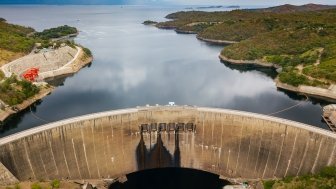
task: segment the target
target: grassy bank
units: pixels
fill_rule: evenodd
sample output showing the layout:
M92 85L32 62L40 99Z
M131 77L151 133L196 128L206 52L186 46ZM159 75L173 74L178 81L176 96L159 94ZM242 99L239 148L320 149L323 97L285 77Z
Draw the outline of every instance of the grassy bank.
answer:
M81 188L79 185L69 181L62 181L55 179L51 181L29 182L22 182L15 185L3 187L0 186L0 189L76 189Z
M264 181L264 189L335 189L336 187L336 167L324 167L319 173L315 174L310 174L297 177L286 177L280 180L272 180Z
M40 89L35 84L34 86L31 82L24 80L19 80L15 77L17 76L12 76L12 77L4 79L4 81L0 83L0 99L7 104L11 106L22 103L25 100L33 96L38 93Z

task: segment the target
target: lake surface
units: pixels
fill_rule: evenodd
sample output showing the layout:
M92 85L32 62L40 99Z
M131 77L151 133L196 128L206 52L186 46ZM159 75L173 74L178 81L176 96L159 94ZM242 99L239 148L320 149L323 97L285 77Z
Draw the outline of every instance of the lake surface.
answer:
M151 20L164 21L167 14L184 9L184 7L113 6L23 6L0 6L0 17L4 17L9 22L32 27L39 31L48 28L66 24L77 27L81 32L75 41L91 49L95 58L90 66L83 69L77 74L57 81L60 85L53 93L31 108L10 118L4 125L0 133L0 137L5 136L49 122L85 114L102 111L146 105L165 104L172 100L179 105L190 105L216 107L234 109L266 114L270 114L300 103L298 107L273 115L329 129L326 125L321 122L321 102L313 100L305 101L305 97L301 97L291 93L287 93L277 90L275 84L270 76L271 72L266 73L254 70L241 70L225 65L219 61L218 56L223 47L211 45L196 39L194 35L177 34L171 30L163 30L140 24L145 20Z

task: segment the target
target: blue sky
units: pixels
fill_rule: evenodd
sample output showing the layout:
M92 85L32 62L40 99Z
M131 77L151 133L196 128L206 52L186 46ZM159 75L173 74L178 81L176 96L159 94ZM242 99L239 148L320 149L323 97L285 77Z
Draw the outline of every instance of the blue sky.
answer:
M277 5L289 3L290 4L304 4L308 3L329 4L336 4L336 0L280 0L276 1L256 0L210 0L212 1L206 0L0 0L0 4L166 4L189 5Z

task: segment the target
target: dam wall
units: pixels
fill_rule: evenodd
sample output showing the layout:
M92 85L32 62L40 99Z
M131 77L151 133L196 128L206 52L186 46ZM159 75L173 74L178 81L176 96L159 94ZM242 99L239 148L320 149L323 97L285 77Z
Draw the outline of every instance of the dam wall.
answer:
M283 119L251 113L231 110L184 106L156 106L154 107L142 107L104 112L77 117L37 127L0 139L0 161L7 170L0 173L12 175L20 181L34 180L65 179L88 179L113 178L144 169L164 167L181 167L199 169L232 178L261 179L278 178L290 175L294 176L309 173L315 173L325 166L330 165L336 165L336 134L319 128ZM164 124L168 126L158 132L160 127L151 128L150 124L158 126ZM5 183L4 178L0 175L0 184ZM186 124L192 124L192 129L187 129ZM175 130L169 127L175 124Z

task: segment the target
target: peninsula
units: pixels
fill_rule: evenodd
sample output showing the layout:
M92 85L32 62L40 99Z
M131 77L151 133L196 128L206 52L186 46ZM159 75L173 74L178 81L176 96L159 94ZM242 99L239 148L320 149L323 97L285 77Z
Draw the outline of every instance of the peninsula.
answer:
M0 18L0 98L0 123L8 117L28 107L33 103L51 93L54 87L45 82L44 79L77 72L83 67L92 61L92 55L89 49L74 43L72 38L78 35L78 29L66 25L55 28L47 29L41 32L38 32L31 28L7 23L5 19Z
M303 6L285 5L261 9L252 9L215 12L190 11L186 12L178 12L167 15L168 21L155 24L156 27L164 29L174 29L178 33L195 34L198 39L206 42L226 45L219 56L221 60L232 64L245 65L252 65L258 67L268 67L277 70L279 74L275 81L278 88L292 91L332 101L336 101L336 7L326 5L308 4Z

